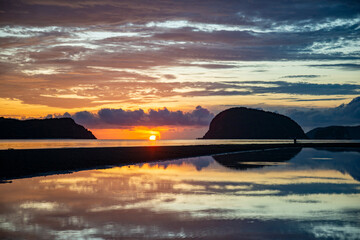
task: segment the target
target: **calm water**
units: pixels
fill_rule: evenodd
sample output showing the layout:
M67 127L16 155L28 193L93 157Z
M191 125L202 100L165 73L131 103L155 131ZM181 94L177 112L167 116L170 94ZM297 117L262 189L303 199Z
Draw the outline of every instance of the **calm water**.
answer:
M210 156L147 164L125 166L99 170L84 171L68 174L15 180L11 183L0 184L0 239L189 239L360 239L360 153L355 151L343 152L335 152L311 149L295 150L286 150L282 149L239 154Z
M202 140L198 139L190 140L159 140L155 141L143 140L78 140L67 140L61 139L57 140L49 139L45 139L43 140L0 140L0 149L31 149L54 148L68 148L91 147L109 147L132 146L173 146L196 145L226 144L248 144L283 143L292 143L294 140L286 140L282 139L274 140L255 140L251 139L247 140ZM360 143L360 140L298 140L299 143L304 142L356 142Z

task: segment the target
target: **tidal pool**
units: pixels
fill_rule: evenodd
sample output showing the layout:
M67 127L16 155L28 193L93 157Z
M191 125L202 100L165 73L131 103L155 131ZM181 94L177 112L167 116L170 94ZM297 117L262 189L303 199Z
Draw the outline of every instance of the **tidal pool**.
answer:
M0 184L0 239L194 239L360 239L360 150L317 150L308 148L300 150L274 150L201 157L77 172L69 174L44 176L14 180L10 183Z

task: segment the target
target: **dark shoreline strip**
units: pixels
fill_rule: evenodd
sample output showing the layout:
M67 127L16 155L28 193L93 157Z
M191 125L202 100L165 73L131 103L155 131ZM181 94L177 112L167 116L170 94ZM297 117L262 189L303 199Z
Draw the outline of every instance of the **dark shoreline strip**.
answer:
M90 169L108 166L114 166L175 159L208 155L231 152L278 148L301 147L328 148L360 148L360 143L302 143L300 144L270 144L226 145L207 145L185 146L159 146L137 147L119 147L97 148L74 148L52 149L9 150L0 150L0 180L6 180L27 177L37 175L45 175L63 172L68 172L77 171L83 169Z

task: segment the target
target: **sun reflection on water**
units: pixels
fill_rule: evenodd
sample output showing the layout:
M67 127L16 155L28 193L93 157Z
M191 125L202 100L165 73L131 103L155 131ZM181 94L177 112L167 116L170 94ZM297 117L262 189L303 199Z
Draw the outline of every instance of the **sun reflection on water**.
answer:
M154 163L150 163L96 170L84 171L68 174L15 180L10 184L0 184L0 236L12 236L16 238L27 238L35 235L37 239L62 238L137 238L145 236L153 239L174 237L191 238L195 237L234 238L245 233L251 236L262 236L267 239L272 234L284 233L283 238L289 238L293 233L303 239L322 238L332 236L332 229L338 229L336 233L350 239L360 235L360 221L357 214L360 210L360 184L356 175L346 169L359 169L359 153L335 153L306 149L285 164L273 164L269 166L261 166L254 162L255 167L239 170L228 168L216 161L211 156ZM328 162L317 158L329 158Z

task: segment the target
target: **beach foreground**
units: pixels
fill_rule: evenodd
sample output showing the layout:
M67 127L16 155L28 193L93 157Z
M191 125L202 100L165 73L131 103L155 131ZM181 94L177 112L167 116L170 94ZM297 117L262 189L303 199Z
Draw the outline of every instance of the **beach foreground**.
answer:
M101 240L118 239L145 239L149 240L168 239L197 239L216 240L261 239L265 240L280 239L315 240L322 239L359 239L360 233L360 153L359 149L343 148L328 148L320 150L312 148L280 148L267 150L241 152L125 165L104 169L93 169L64 174L58 174L13 180L9 183L0 184L0 239L33 239L40 240L57 239L97 239Z
M360 143L300 143L296 144L270 144L226 145L208 145L186 146L158 146L136 147L119 147L97 148L74 148L52 149L0 150L0 180L7 180L19 178L31 177L37 175L48 175L60 173L77 171L87 169L112 167L145 162L149 162L182 158L236 152L280 148L301 148L305 147L343 149L341 148L352 149L360 149Z

